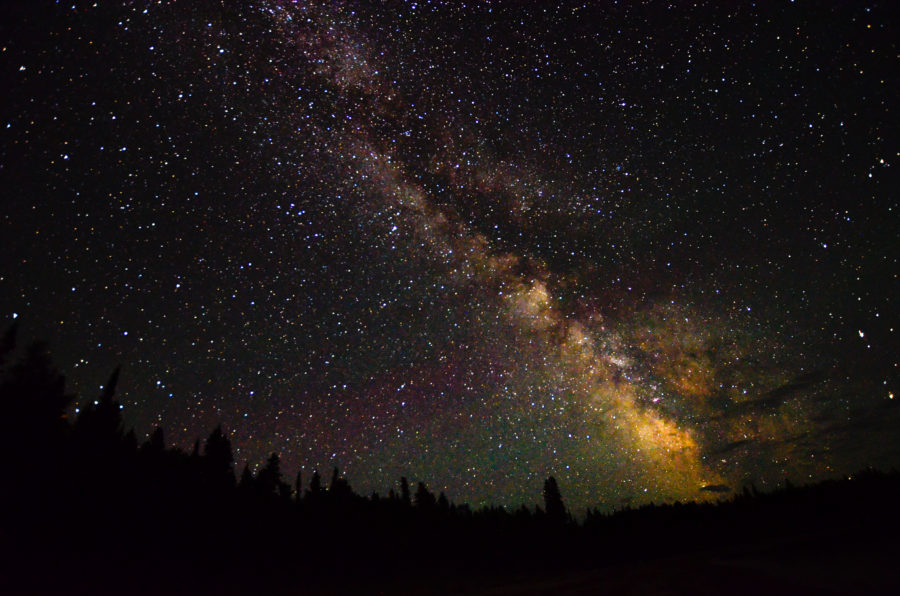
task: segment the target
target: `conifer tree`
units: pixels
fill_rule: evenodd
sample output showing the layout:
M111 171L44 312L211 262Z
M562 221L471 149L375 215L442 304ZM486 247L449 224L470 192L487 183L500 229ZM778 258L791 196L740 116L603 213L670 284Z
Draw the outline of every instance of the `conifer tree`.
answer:
M249 468L249 464L245 464L241 476L239 483L239 487L244 490L249 490L253 486L254 482L254 478L252 473Z
M332 501L345 503L352 499L353 495L353 492L347 480L341 476L337 467L334 467L333 471L331 483L329 487L329 495Z
M156 427L146 443L142 446L142 450L159 455L165 451L164 430L160 427Z
M411 498L409 485L407 480L405 476L400 478L401 498L402 503L406 506L411 506Z
M204 450L204 463L210 483L215 487L226 489L233 487L235 483L234 470L234 459L230 441L219 424L212 432L206 442Z
M543 495L547 518L554 523L564 523L567 518L567 512L556 480L552 475L544 482Z
M99 398L82 406L80 414L75 423L75 431L82 446L94 453L98 457L108 458L112 453L114 446L123 438L121 406L118 401L114 399L116 389L121 370L120 365L113 372L101 391Z
M323 492L321 484L321 479L318 470L314 470L313 474L310 481L307 497L311 502L319 502Z
M258 472L256 480L256 485L262 493L269 494L276 494L280 492L280 486L282 483L282 476L280 468L280 458L277 453L273 452L268 459L266 465Z
M433 494L427 488L424 482L418 482L415 498L415 504L417 508L426 513L432 513L436 507L436 500Z
M443 514L448 514L450 510L450 504L445 494L442 490L438 496L436 505L439 512Z
M14 442L13 438L21 436L26 439L43 440L50 434L58 433L60 429L66 425L67 409L74 396L65 392L65 377L53 366L46 342L34 342L27 350L25 355L4 374L0 387L0 406L3 410L4 427L10 427L4 430L5 437ZM9 330L3 340L11 351L15 339L14 330Z

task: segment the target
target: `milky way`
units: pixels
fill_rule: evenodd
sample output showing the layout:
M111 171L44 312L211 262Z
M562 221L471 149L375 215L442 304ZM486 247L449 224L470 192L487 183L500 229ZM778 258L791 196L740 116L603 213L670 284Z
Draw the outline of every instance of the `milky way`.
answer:
M239 462L257 463L278 450L288 471L341 468L357 491L386 491L402 474L472 504L536 502L543 479L552 473L575 510L679 499L714 499L744 487L813 480L900 463L897 435L897 193L891 172L896 163L896 19L889 3L831 5L678 3L343 3L72 2L49 7L3 6L2 234L0 313L30 337L47 337L76 391L93 396L117 362L124 366L119 395L126 421L145 437L159 424L171 443L188 447L220 422L231 432Z

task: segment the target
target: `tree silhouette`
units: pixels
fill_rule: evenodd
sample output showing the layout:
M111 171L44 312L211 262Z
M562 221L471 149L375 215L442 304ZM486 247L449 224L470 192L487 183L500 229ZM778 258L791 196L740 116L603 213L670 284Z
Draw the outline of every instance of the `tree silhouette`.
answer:
M161 455L165 450L164 430L160 427L156 427L146 443L143 444L141 448L145 452L157 455Z
M234 459L230 441L219 424L212 432L206 442L204 449L204 461L209 481L212 487L223 489L227 489L235 486L234 467Z
M75 396L65 392L65 377L53 366L46 342L35 342L30 345L22 359L8 370L0 383L0 405L3 409L3 427L7 437L21 437L31 441L37 440L44 441L48 434L55 434L66 425L67 409ZM3 343L15 342L14 331L8 330Z
M450 504L446 496L442 490L437 499L436 505L439 512L444 515L449 514L450 510Z
M313 503L318 503L321 499L323 492L320 476L318 470L314 470L310 482L307 495L308 500Z
M259 490L265 494L283 494L282 485L282 475L280 467L280 456L276 453L272 453L268 459L265 466L258 473L256 479L256 484Z
M417 489L415 495L415 506L424 513L429 514L433 513L436 508L436 500L434 495L427 488L424 482L418 482Z
M400 478L401 498L402 503L406 506L411 506L411 498L409 485L407 480L405 476Z
M134 429L132 426L128 431L123 438L123 445L126 451L130 453L135 453L137 450L137 437Z
M345 505L353 498L353 492L347 480L340 476L339 469L334 466L331 482L329 486L329 496L332 501L333 502Z
M98 399L82 406L82 410L75 424L75 431L88 443L99 449L108 448L110 444L116 441L122 437L122 422L121 407L118 401L114 399L116 388L121 370L120 365L113 372L104 386Z
M5 370L0 378L0 452L7 454L3 478L0 482L0 549L7 556L13 547L9 540L10 528L16 525L30 535L34 534L34 527L42 522L50 524L57 513L61 513L70 504L57 497L72 476L66 466L72 454L69 443L70 426L68 421L67 410L75 396L66 393L64 376L53 366L45 342L34 342L17 362ZM15 327L5 333L2 343L4 356L12 351L15 345Z
M567 518L567 512L556 480L552 475L544 482L543 495L546 515L547 519L554 523L564 523Z
M288 502L291 498L291 487L289 483L283 481L278 483L277 489L279 497Z
M253 487L254 483L254 478L252 473L249 467L249 463L244 465L238 486L243 490L249 490Z

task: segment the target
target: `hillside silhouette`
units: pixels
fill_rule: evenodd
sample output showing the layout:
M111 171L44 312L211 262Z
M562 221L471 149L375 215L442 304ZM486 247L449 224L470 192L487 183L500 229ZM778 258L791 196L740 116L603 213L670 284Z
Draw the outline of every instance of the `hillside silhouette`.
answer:
M45 343L32 343L16 358L15 326L0 340L0 446L6 456L0 501L2 511L0 593L171 593L262 594L385 593L485 594L576 593L796 593L888 593L900 586L896 565L900 475L872 470L815 485L795 486L786 480L781 488L764 494L750 487L717 503L673 503L606 512L597 507L576 520L552 475L534 489L543 506L470 508L431 491L426 482L399 479L399 493L358 495L337 468L292 477L282 469L280 454L273 452L254 474L249 465L237 471L228 432L218 425L189 452L166 445L165 430L157 427L142 444L133 429L125 429L116 393L120 369L115 369L99 395L82 399L66 391L64 376L54 367ZM69 416L76 402L80 414Z

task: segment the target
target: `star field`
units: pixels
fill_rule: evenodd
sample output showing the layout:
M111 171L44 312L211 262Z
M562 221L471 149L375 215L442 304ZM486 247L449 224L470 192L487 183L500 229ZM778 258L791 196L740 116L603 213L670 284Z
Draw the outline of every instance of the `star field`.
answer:
M719 497L716 487L812 480L898 464L897 255L896 13L890 3L655 3L261 2L251 3L100 2L3 5L0 187L3 197L0 314L28 336L47 337L74 390L93 395L117 363L124 364L119 396L126 421L144 437L161 424L170 443L188 446L220 422L231 434L238 462L257 463L278 450L287 470L340 467L356 490L385 492L402 474L471 504L535 502L543 479L553 473L574 508Z

